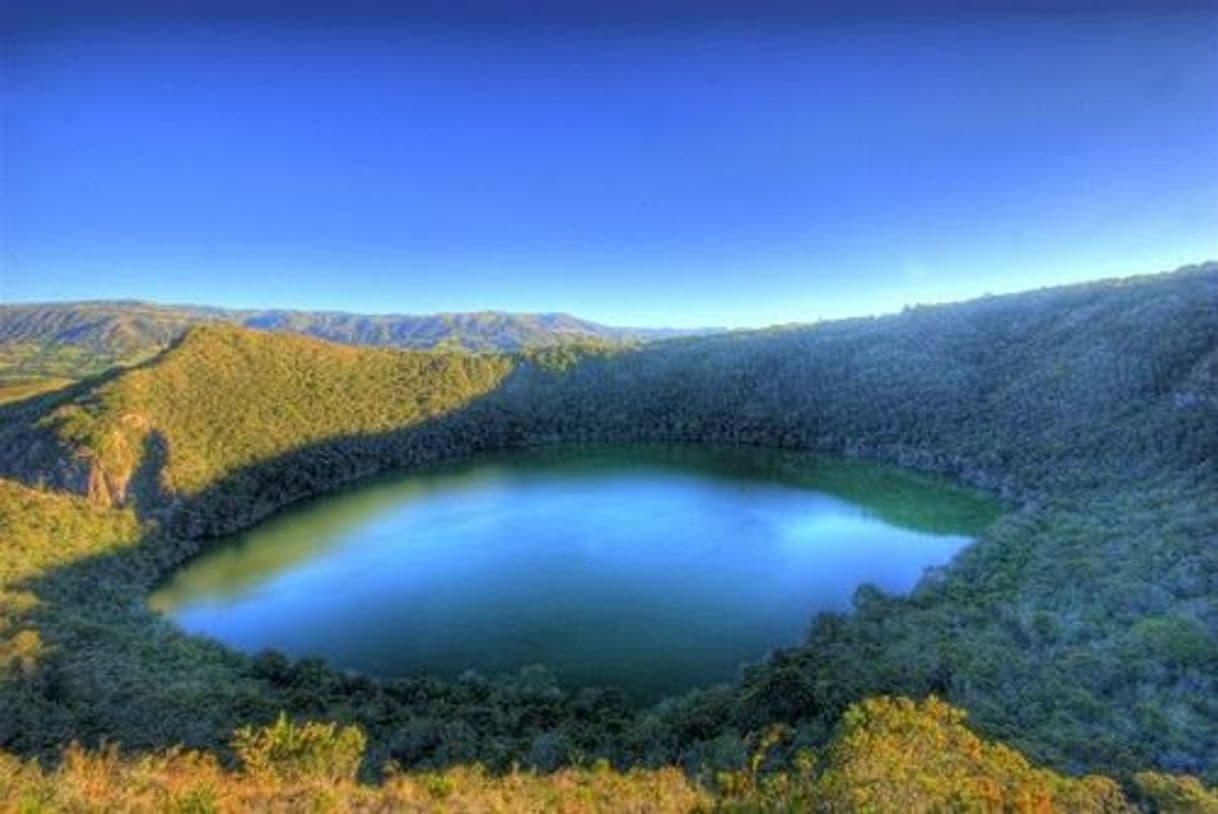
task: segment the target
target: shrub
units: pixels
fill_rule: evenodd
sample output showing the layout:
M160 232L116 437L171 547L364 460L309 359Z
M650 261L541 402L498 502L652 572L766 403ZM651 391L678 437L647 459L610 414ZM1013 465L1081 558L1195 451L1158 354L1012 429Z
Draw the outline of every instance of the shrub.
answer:
M339 727L336 723L307 722L299 725L290 721L282 712L274 724L262 728L244 727L236 731L232 746L249 774L259 776L270 776L280 780L321 779L339 780L356 778L361 763L366 743L365 735L359 728L352 726Z
M1218 790L1205 788L1197 778L1189 776L1177 776L1153 772L1139 772L1134 777L1134 782L1146 807L1161 814L1218 814Z
M1131 810L1117 785L1107 778L1090 777L1077 780L1032 767L1021 754L1003 745L982 741L964 725L966 713L933 697L920 702L902 698L878 697L851 706L827 752L827 768L817 783L818 808L834 812L877 811L923 812L938 811L1031 811L1114 812Z

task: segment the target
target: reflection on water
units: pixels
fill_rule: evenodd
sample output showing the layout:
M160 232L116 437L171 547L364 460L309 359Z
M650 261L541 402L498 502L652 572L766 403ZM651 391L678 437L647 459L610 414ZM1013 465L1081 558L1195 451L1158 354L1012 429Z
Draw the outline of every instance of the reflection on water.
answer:
M383 676L506 672L539 662L552 668L566 685L620 685L640 700L732 678L741 664L761 658L769 648L797 643L815 611L847 608L854 589L867 581L890 591L908 591L928 565L943 563L995 516L995 506L967 492L886 468L749 448L620 446L551 448L482 457L364 483L292 509L223 543L179 571L150 600L184 628L250 651L271 647L296 655L320 655L341 666Z

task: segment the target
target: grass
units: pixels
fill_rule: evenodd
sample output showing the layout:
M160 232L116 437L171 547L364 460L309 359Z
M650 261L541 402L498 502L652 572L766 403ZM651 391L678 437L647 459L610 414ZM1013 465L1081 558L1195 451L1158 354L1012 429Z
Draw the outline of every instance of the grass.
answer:
M1094 776L1072 778L1037 768L1012 749L980 739L968 729L964 713L932 697L923 701L882 697L862 701L847 710L832 741L820 753L804 749L791 770L768 766L770 751L793 734L788 728L774 727L754 740L747 765L700 785L674 767L616 770L604 762L547 773L515 769L496 775L475 764L438 771L402 771L391 766L376 784L360 783L357 774L365 739L359 729L310 722L294 723L283 717L267 728L241 730L234 739L239 765L227 768L214 755L181 749L127 756L114 747L92 752L71 745L53 770L0 753L0 795L15 811L132 812L358 811L461 812L553 811L580 814L598 812L775 812L786 811L919 813L944 811L1091 812L1134 812L1136 804L1164 812L1214 810L1218 795L1194 779L1149 773L1139 775L1129 793L1109 778Z
M54 377L46 378L22 379L6 381L0 381L0 405L22 401L28 398L61 390L74 383L73 379Z

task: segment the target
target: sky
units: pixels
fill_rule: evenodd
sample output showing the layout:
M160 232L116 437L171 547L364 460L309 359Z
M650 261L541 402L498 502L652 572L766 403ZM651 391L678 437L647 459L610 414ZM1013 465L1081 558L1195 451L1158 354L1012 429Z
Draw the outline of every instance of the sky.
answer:
M0 302L127 298L217 305L408 313L484 310L567 312L613 324L736 327L833 318L1104 277L1154 272L1218 257L1218 4L1034 0L801 2L781 0L620 0L616 3L486 0L171 2L50 0L5 4L0 21Z

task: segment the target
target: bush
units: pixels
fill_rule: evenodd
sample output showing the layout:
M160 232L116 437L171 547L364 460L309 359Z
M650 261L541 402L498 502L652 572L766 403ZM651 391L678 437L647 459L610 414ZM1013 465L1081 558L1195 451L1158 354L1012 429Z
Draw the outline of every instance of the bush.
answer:
M828 750L828 767L817 783L818 808L834 812L875 811L927 812L934 811L1031 811L1114 812L1131 810L1116 783L1104 777L1068 778L1032 766L1021 754L1003 745L982 741L964 725L965 713L933 697L920 702L902 698L879 697L853 705L845 715L839 731Z
M1197 778L1188 776L1176 776L1154 772L1139 772L1134 777L1134 781L1146 808L1161 814L1218 814L1218 790L1205 788Z
M294 724L282 712L273 725L259 728L244 727L236 731L232 746L249 775L268 776L287 781L310 779L350 780L355 778L363 758L366 741L364 733L355 726L339 727L334 723L307 722L301 725Z

